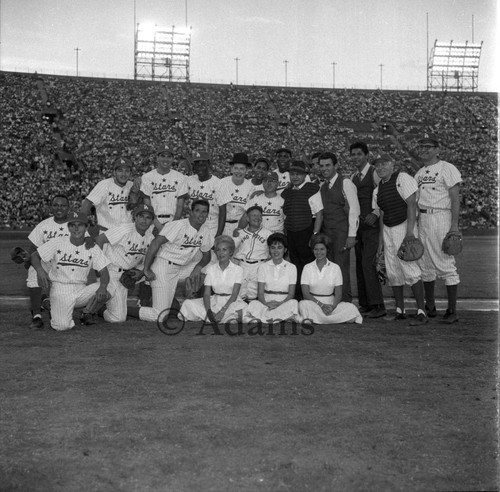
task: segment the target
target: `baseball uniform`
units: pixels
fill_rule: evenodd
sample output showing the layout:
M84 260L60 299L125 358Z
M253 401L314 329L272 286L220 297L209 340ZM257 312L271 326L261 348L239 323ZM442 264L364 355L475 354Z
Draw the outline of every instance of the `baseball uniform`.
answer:
M68 330L74 327L73 314L74 307L84 307L94 295L101 284L97 282L86 286L89 274L92 269L100 271L109 265L109 261L99 247L96 245L86 250L85 245L75 246L68 237L60 237L52 240L39 247L37 251L42 261L50 263L48 273L51 283L50 295L51 303L51 327L58 331Z
M230 196L231 198L226 207L226 225L224 229L223 234L231 236L234 230L238 227L238 223L248 207L249 198L254 191L254 186L249 180L245 179L242 184L238 185L234 184L232 176L227 176L221 180L221 185Z
M262 208L262 226L273 233L277 232L282 233L284 232L284 214L283 209L284 199L279 195L272 197L267 197L264 193L249 200L249 208L252 206L258 206Z

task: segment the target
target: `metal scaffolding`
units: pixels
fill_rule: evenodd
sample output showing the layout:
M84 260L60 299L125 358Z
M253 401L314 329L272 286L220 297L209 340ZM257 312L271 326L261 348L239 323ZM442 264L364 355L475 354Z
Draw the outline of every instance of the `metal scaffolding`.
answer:
M157 81L173 81L190 82L190 48L191 28L160 28L142 24L137 24L135 39L134 80L145 79Z
M482 47L482 41L480 44L458 43L452 41L444 43L436 40L430 54L427 69L427 90L455 91L476 92L478 89L478 77L480 56Z

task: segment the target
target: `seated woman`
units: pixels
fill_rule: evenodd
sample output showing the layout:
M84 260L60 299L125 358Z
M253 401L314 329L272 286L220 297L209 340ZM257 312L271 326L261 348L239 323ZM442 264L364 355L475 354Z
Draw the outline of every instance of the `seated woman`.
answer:
M362 323L362 316L355 305L345 302L341 302L342 294L342 274L339 266L326 258L331 244L330 239L325 234L312 235L311 247L316 260L304 266L301 278L301 286L304 300L300 301L299 305L300 315L316 324L324 324L347 323L351 322Z
M217 257L217 263L211 264L207 267L204 283L204 291L203 298L185 300L180 310L178 317L189 321L202 321L207 320L224 323L235 320L242 320L247 310L247 304L238 297L243 277L243 269L231 261L235 248L234 240L230 236L222 235L216 238L214 244L215 253Z
M248 306L247 321L256 319L268 323L278 323L286 320L299 322L298 302L294 298L297 275L297 269L294 265L284 259L287 249L287 237L280 233L274 233L268 237L267 242L271 259L259 266L258 273L258 285L257 300L252 301Z

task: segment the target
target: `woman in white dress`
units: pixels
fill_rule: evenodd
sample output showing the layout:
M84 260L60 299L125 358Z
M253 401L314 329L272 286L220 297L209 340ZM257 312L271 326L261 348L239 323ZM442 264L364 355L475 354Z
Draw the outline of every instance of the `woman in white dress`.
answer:
M187 321L203 321L208 318L211 322L223 323L234 321L242 321L247 311L247 304L238 297L243 279L243 269L231 261L235 248L234 240L230 236L222 235L216 238L214 244L215 253L217 257L217 263L212 264L207 267L204 283L204 291L203 298L185 300L180 310L178 317Z
M316 324L357 323L362 323L362 317L356 306L351 303L341 302L343 281L340 267L335 263L328 260L327 255L331 242L327 235L317 234L311 238L311 247L316 260L304 266L301 278L301 284L303 299L299 304L300 315Z
M287 237L280 233L274 233L268 237L267 242L271 259L258 267L258 291L257 300L252 301L248 306L247 321L257 320L268 323L279 323L283 321L300 321L298 307L298 302L294 299L297 276L296 266L284 259L287 249Z

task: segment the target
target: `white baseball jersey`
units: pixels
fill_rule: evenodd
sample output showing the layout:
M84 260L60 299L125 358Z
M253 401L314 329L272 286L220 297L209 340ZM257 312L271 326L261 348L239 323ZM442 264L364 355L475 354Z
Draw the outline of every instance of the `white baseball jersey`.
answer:
M431 165L422 167L415 175L419 190L418 197L418 206L422 209L434 209L451 210L451 201L448 190L457 184L462 182L461 174L455 166L445 161L440 161Z
M186 176L175 170L171 170L165 174L161 174L155 169L142 176L140 191L150 198L153 209L160 222L166 222L162 219L172 220L176 210L177 204L177 199L188 193L187 180Z
M284 218L283 207L284 199L279 195L272 197L267 197L264 193L249 200L249 208L252 206L257 205L261 207L263 211L262 216L262 226L273 233L278 232L283 233L284 229Z
M71 243L69 237L60 237L52 240L40 246L37 250L42 260L48 263L50 262L49 277L52 282L57 282L65 284L86 284L89 274L92 269L99 271L108 265L109 261L99 247L96 245L89 249L86 249L84 243L80 246L76 246Z
M98 224L103 227L108 228L121 224L132 222L132 216L131 211L127 210L128 197L133 184L130 180L122 187L116 184L113 178L109 178L99 182L92 190L86 198L93 203L96 209Z
M237 259L247 261L257 261L269 258L269 249L267 243L267 239L272 233L270 231L262 227L255 232L251 232L247 229L239 230L239 236L234 238L236 248L234 256Z
M203 252L209 252L213 245L213 235L210 230L205 224L198 230L191 226L189 219L183 219L165 224L159 234L167 239L167 242L162 245L159 250L157 256L178 265L184 265L188 264L199 250Z
M274 171L277 173L278 177L278 183L277 192L280 196L282 192L285 188L286 188L291 181L290 180L290 175L289 171L281 172L277 169Z
M55 222L54 217L50 217L38 223L28 236L28 238L37 248L48 241L58 237L62 237L69 236L69 231L68 226L66 222L60 223Z
M104 245L103 251L113 266L128 270L129 269L139 267L142 265L148 248L154 238L151 226L143 236L137 231L134 223L131 223L112 228L104 233L109 242Z
M243 215L248 207L249 196L254 192L255 188L251 181L246 179L244 181L240 186L233 183L232 176L228 176L221 180L221 186L229 193L231 200L227 203L226 214L226 221L238 221Z
M219 207L230 202L232 198L227 188L221 185L221 179L213 175L206 181L200 181L197 175L188 177L187 183L190 198L192 201L202 199L210 203L209 215L205 223L212 231L216 232L218 227Z

